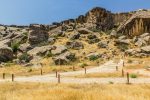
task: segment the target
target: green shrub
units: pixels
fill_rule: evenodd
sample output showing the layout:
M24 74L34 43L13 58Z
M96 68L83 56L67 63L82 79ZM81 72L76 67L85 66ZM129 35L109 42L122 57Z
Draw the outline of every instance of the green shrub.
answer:
M12 42L11 45L11 47L14 53L16 53L18 51L20 44L17 42Z
M81 63L79 66L82 68L85 68L83 67L87 66L89 65L85 63Z
M30 61L30 57L26 52L22 54L19 58L20 62L21 61L29 62Z
M53 56L54 55L50 52L52 51L50 51L46 53L45 57L48 58Z
M132 78L136 78L139 77L135 74L130 74L130 77Z
M89 57L90 62L91 61L94 61L98 59L98 56L93 55Z

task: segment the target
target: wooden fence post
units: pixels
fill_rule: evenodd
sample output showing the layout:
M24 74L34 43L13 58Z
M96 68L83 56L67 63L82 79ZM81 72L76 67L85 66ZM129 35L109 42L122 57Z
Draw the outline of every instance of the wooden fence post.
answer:
M127 84L130 84L129 73L127 71Z
M85 75L87 73L87 69L85 67Z
M12 83L14 80L14 74L12 74Z
M73 65L73 71L75 71L75 67Z
M43 75L43 70L41 68L40 73L41 71L41 75Z
M58 83L60 83L60 74L58 74Z
M118 71L118 66L116 66L116 71Z
M5 73L3 73L3 79L5 79Z

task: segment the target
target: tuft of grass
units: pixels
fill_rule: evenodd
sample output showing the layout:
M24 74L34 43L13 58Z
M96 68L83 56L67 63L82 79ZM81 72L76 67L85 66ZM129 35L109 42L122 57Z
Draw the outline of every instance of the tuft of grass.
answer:
M89 65L85 63L81 63L81 64L78 65L82 68L84 68Z
M138 77L137 74L130 74L130 77L133 78L137 78Z

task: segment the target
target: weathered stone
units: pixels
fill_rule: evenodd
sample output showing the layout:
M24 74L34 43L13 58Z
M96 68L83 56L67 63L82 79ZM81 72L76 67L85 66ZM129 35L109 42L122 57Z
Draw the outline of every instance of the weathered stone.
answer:
M118 45L124 44L129 45L131 41L129 40L131 39L126 39L124 40L117 40L115 41L117 46Z
M63 65L67 64L72 61L75 60L75 54L71 53L67 51L67 52L64 53L58 56L54 57L53 58L55 64L58 65Z
M12 49L6 46L2 46L4 47L0 47L0 62L5 62L9 61L13 59L13 53Z
M86 19L86 24L84 25L88 28L93 29L99 29L103 31L109 30L113 28L114 27L114 23L112 13L111 12L106 10L106 9L98 7L96 7L94 8L85 15Z
M150 54L150 46L144 46L146 47L142 47L141 49L143 53L145 53Z
M93 33L93 32L85 28L79 28L78 31L80 34L88 34Z
M67 51L67 48L65 46L61 45L56 45L55 47L57 48L55 50L51 50L52 55L59 55Z
M30 55L36 56L37 55L41 56L45 56L45 55L47 51L50 51L56 48L53 46L47 45L49 46L36 47L26 53L28 53Z
M81 38L80 37L80 33L73 33L75 34L71 34L70 39L73 40Z
M31 27L30 25L29 39L29 43L32 45L37 45L48 41L49 36L47 30L47 28L45 26L41 25L32 25Z
M83 42L72 41L74 42L67 42L66 45L67 48L75 49L76 50L83 49L84 47L82 43Z
M111 34L110 32L111 37L117 37L117 32L114 30L112 30Z
M108 41L101 41L98 43L98 47L101 48L107 48L108 46Z
M134 14L133 15L133 16L124 23L121 25L120 26L117 31L119 32L117 33L122 33L129 36L136 36L141 35L141 34L146 32L150 32L150 23L149 25L150 21L150 11L138 11Z
M48 44L49 42L52 46L55 42L57 40L54 38L49 38L48 40Z
M96 35L92 34L91 34L86 37L89 39L96 39L98 37Z
M21 52L26 52L34 48L28 43L23 43L25 44L21 44L19 47L19 50L23 51Z

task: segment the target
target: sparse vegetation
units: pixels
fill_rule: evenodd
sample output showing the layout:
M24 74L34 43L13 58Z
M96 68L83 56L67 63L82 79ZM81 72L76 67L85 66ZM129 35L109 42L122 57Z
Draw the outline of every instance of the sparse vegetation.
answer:
M130 77L133 78L137 78L138 77L137 74L132 74L134 73L130 74Z
M89 65L85 63L81 63L78 65L82 68L86 67L87 66Z
M19 60L22 61L29 62L31 59L29 55L28 56L27 52L23 53L20 57L19 55Z
M17 42L12 42L11 45L11 47L14 53L16 53L18 51L20 44Z
M93 55L89 57L90 62L91 61L94 61L98 59L100 57L96 56Z

